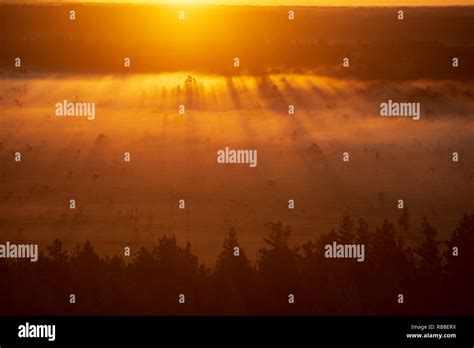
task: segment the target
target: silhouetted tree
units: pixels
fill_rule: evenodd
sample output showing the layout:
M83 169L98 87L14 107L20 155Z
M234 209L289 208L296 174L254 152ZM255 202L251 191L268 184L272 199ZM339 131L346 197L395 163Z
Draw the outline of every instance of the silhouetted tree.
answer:
M338 237L337 242L342 243L352 243L354 239L355 235L353 231L353 221L349 215L345 214L342 218L340 222L340 226L338 232Z
M74 310L87 312L93 314L99 314L101 306L106 299L110 289L105 289L100 287L100 279L106 271L102 266L102 261L90 242L86 241L83 245L77 244L71 254L69 267L71 274L69 278L70 282L66 285L66 293L76 295L76 303L70 307ZM69 304L69 298L68 297L64 301Z
M437 232L431 225L425 217L423 218L420 231L424 238L421 244L413 249L418 259L418 264L415 281L417 285L414 290L420 296L415 305L419 308L418 311L422 313L439 313L439 306L433 304L439 303L442 298L441 292L442 268L442 260L439 253L439 244L441 243L436 240Z
M398 222L400 232L406 232L409 230L410 222L410 217L408 209L409 208L405 205L404 209L402 209L402 211L399 217Z
M415 248L415 252L421 259L419 270L422 273L431 277L441 274L441 258L439 254L439 244L441 243L436 240L437 232L431 225L424 216L421 227L421 232L425 239L423 241L419 246Z
M244 250L240 245L237 239L235 230L231 229L228 236L223 243L223 249L217 258L213 274L213 280L216 293L216 304L217 308L227 308L230 313L238 313L243 314L248 313L255 309L254 305L251 301L253 294L257 290L254 289L255 279L255 272L248 259Z
M339 227L337 231L333 230L327 234L321 235L314 244L315 253L309 254L311 244L304 244L303 270L307 272L303 279L313 279L305 284L306 293L312 289L312 297L318 299L312 303L318 312L332 314L351 314L360 311L358 296L354 296L357 290L355 279L356 268L362 266L353 259L340 259L326 258L325 253L326 246L332 246L333 242L340 244L351 244L354 242L353 221L349 215L344 215L340 221Z
M62 265L68 262L69 256L67 251L63 250L62 243L62 242L57 239L56 239L54 240L53 240L52 244L47 246L46 248L48 257L49 257L52 262L58 265Z
M369 242L370 235L369 228L367 221L360 217L358 226L356 232L356 239L357 243L359 243L364 244Z
M446 270L447 274L445 284L447 296L445 300L449 307L447 310L454 314L472 315L474 311L474 298L473 300L474 287L474 214L465 214L454 231L451 239L447 244L448 248L445 255L447 259Z
M289 241L291 234L291 226L282 227L281 222L265 224L270 230L267 238L264 237L265 247L259 250L259 257L257 263L262 288L260 294L262 295L261 302L265 309L270 312L285 312L293 310L295 306L290 307L288 303L288 295L297 293L300 286L299 282L298 255L298 249L289 247Z
M166 304L171 304L170 306L166 305L166 310L172 310L177 312L186 311L194 312L198 304L195 300L199 294L198 287L200 282L200 278L204 275L205 270L199 266L197 257L191 253L191 245L188 241L184 248L179 246L174 235L172 237L164 236L159 239L158 244L154 249L152 253L157 262L155 273L156 280L159 281L159 289L157 289L160 294L161 300ZM180 306L178 302L178 294L184 294L186 299L186 306Z
M412 272L414 269L413 261L409 251L404 248L402 240L396 238L395 228L393 224L385 220L381 227L377 227L375 233L371 236L370 241L366 246L363 276L359 277L359 293L364 307L365 307L368 314L401 313L409 306L405 305L400 305L397 301L397 296L402 293L405 301L411 299L407 293L413 276Z

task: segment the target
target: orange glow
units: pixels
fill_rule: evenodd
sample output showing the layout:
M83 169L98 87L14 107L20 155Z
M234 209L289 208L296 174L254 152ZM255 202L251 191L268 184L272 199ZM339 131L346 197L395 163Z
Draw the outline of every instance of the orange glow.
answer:
M439 6L474 5L474 0L70 0L66 2L77 2L84 3L88 2L101 3L118 3L141 4L139 3L152 4L179 5L231 5L240 6L244 5L255 6L377 6ZM45 0L26 0L25 3L39 2L59 3L67 1ZM14 2L9 0L0 1L1 2Z

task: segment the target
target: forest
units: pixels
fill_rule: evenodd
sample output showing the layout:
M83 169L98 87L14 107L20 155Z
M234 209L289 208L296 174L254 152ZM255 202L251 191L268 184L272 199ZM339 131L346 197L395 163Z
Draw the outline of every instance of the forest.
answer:
M343 215L337 228L299 245L291 244L292 227L279 222L266 224L266 237L255 262L250 261L238 240L237 232L232 228L223 242L221 251L212 267L202 264L192 251L191 244L179 245L174 235L162 235L153 247L132 251L130 256L100 256L89 241L78 245L72 250L65 250L61 241L56 239L41 252L38 262L32 263L27 260L1 260L0 265L0 315L42 314L51 315L104 315L111 314L134 315L414 315L466 315L474 311L474 214L465 214L448 240L439 240L436 228L425 218L418 228L423 237L418 245L407 245L400 236L400 231L408 228L410 219L408 214L402 214L396 224L385 219L381 226L371 228L363 217L356 221L348 215ZM324 257L324 244L333 243L357 243L365 245L365 261L360 263L355 259L329 259ZM75 298L75 303L70 303L71 293Z

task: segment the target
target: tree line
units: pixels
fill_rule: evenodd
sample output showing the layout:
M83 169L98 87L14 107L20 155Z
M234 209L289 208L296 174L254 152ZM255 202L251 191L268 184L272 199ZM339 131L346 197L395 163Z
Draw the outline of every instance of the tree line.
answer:
M279 222L267 224L264 245L258 252L256 263L252 263L239 243L235 230L231 229L224 241L222 250L212 267L204 266L193 253L190 242L181 247L174 236L162 236L152 248L142 247L128 259L122 256L104 257L99 255L89 241L77 245L71 250L65 250L61 241L55 240L41 253L38 262L6 259L0 261L0 315L60 314L131 314L178 315L182 314L265 315L281 314L294 315L431 315L466 315L474 313L474 214L465 214L447 241L438 240L438 231L424 218L419 228L420 244L408 246L392 222L385 220L381 226L371 229L364 218L356 221L346 214L342 217L338 228L297 246L290 244L292 228ZM358 262L354 259L329 259L324 256L324 246L334 242L348 244L365 244L365 262ZM406 230L409 218L404 213L398 222L400 230ZM71 303L71 293L75 298L75 303Z

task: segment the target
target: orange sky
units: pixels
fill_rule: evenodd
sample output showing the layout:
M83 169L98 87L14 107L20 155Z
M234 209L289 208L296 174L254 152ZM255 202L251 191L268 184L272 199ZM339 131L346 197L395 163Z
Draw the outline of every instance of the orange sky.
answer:
M273 5L296 6L435 6L458 5L474 5L474 0L71 0L67 1L45 0L26 0L22 1L14 0L0 0L0 2L18 3L38 2L106 2L129 3L145 3L168 4L208 4L231 5L261 5L266 6Z

